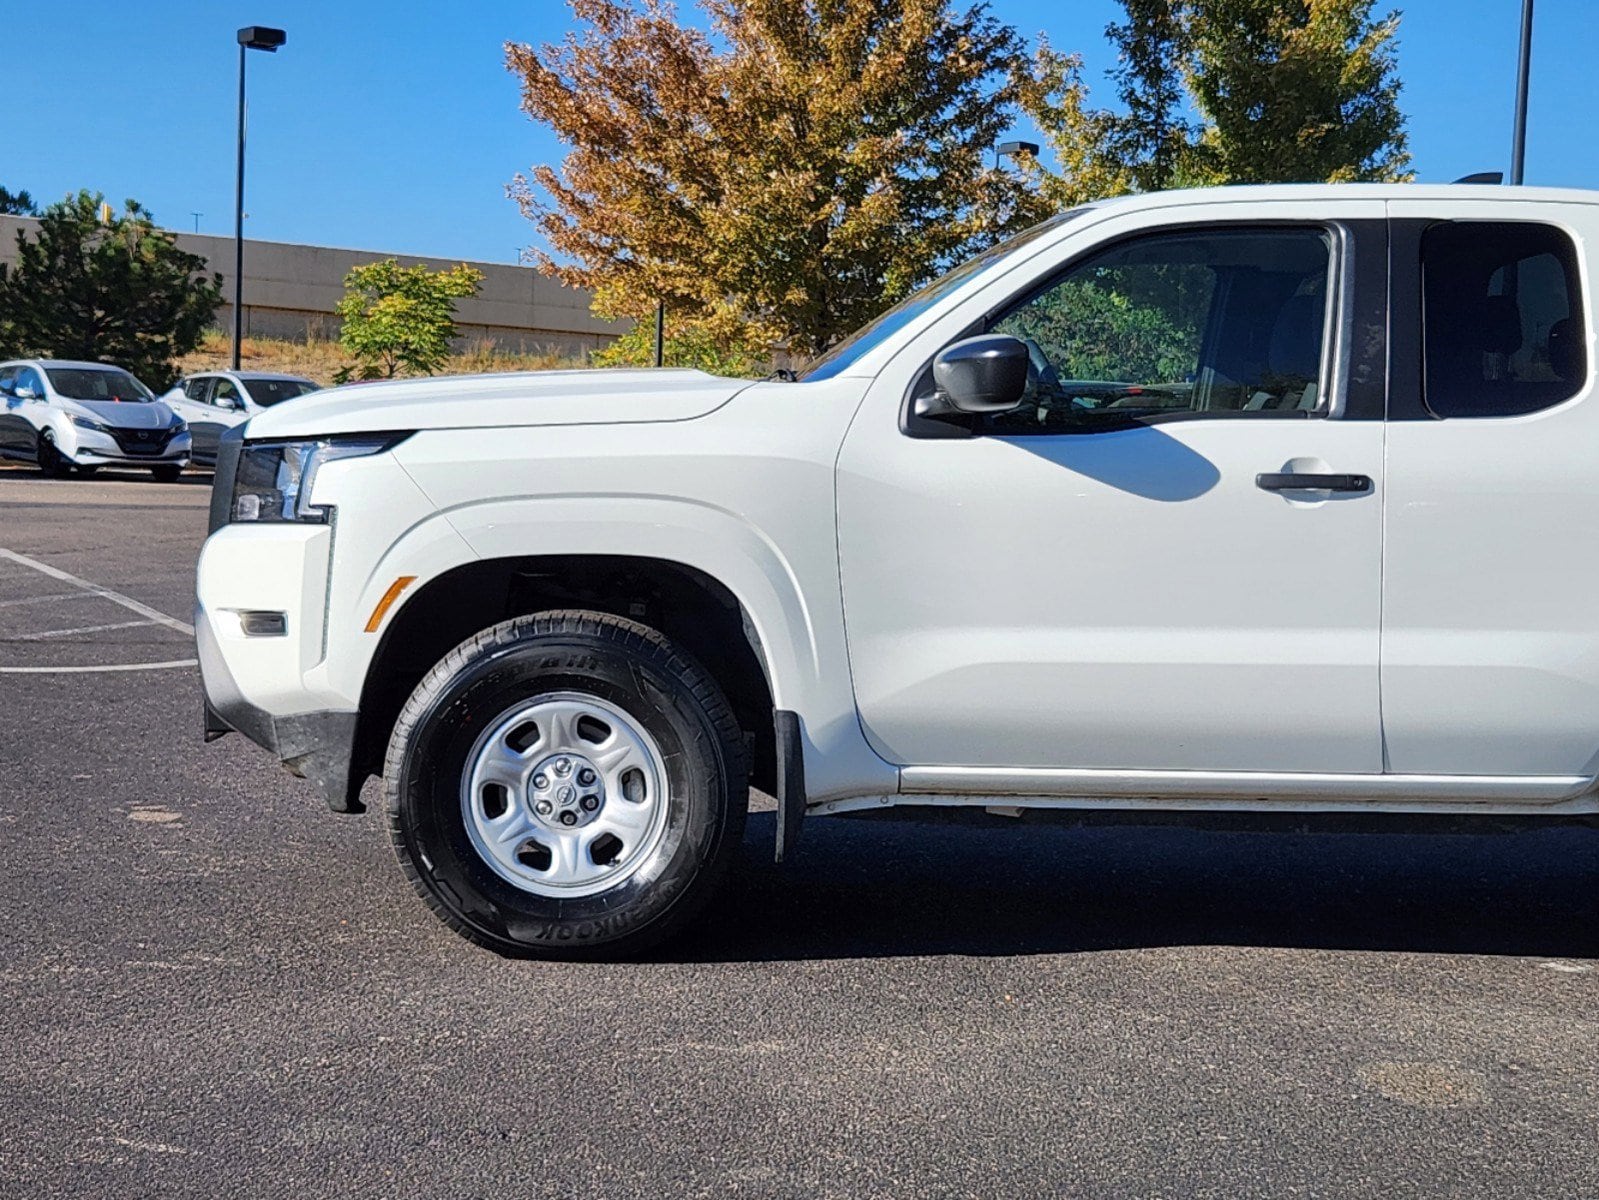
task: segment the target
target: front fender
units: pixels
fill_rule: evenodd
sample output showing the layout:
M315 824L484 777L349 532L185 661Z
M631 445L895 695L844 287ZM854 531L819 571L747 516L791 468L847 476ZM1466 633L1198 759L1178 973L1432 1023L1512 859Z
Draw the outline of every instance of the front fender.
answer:
M378 561L363 587L356 611L370 612L396 577L417 576L385 620L386 625L428 581L469 562L542 556L615 556L664 560L702 572L721 583L738 601L758 638L775 707L800 713L804 729L807 790L812 803L865 790L893 791L898 774L865 744L854 705L843 636L836 570L830 549L821 549L811 561L796 561L741 515L706 503L675 497L631 495L566 495L487 500L459 505L411 529Z

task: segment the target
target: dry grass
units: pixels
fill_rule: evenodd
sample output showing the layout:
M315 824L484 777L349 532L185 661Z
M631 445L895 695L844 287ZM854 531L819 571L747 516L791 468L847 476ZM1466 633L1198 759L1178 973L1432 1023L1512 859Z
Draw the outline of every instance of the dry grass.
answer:
M350 360L337 341L311 340L304 342L263 338L246 338L241 345L241 366L246 370L277 372L305 377L330 385L336 372ZM483 373L582 367L587 363L554 353L534 354L514 354L498 351L490 339L479 339L449 359L443 374ZM178 360L179 372L187 374L199 371L225 369L231 362L231 336L219 330L208 331L200 348Z

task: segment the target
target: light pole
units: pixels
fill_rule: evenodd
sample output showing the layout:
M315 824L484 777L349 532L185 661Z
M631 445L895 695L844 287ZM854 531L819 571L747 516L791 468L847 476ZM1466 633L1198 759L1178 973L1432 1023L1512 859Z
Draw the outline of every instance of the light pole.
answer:
M1512 154L1511 185L1521 185L1524 181L1524 170L1533 14L1533 0L1523 0L1521 23L1516 107Z
M251 49L275 52L287 41L284 30L258 26L240 28L236 34L239 50L236 199L235 220L235 266L233 309L232 367L238 371L241 361L244 191L246 115L246 55Z

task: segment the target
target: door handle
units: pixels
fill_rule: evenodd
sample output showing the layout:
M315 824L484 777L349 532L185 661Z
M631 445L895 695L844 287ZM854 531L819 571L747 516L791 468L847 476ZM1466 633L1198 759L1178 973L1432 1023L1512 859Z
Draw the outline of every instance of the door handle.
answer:
M1361 474L1315 473L1263 473L1256 476L1256 485L1263 490L1278 492L1304 490L1361 493L1371 490L1373 485L1371 477Z

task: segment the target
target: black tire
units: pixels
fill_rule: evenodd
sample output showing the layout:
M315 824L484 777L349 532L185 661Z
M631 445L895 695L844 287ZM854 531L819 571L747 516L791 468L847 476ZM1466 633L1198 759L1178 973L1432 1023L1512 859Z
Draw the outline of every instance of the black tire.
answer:
M484 631L453 650L419 684L401 711L389 743L384 773L389 828L395 852L409 880L439 919L468 940L505 955L542 958L620 958L639 953L676 932L704 906L739 849L748 802L747 768L740 731L722 691L704 670L658 632L637 623L597 612L565 610L515 618ZM517 887L489 866L472 845L462 810L461 783L473 746L506 711L539 695L580 692L615 706L648 731L660 748L666 774L664 831L644 867L603 892L583 897L548 897Z
M168 465L155 466L151 469L154 479L159 482L167 483L176 482L184 470L181 465Z
M39 468L43 474L50 478L61 479L68 477L72 471L72 464L63 457L56 446L53 437L47 432L41 432L38 436L36 448L36 457Z

